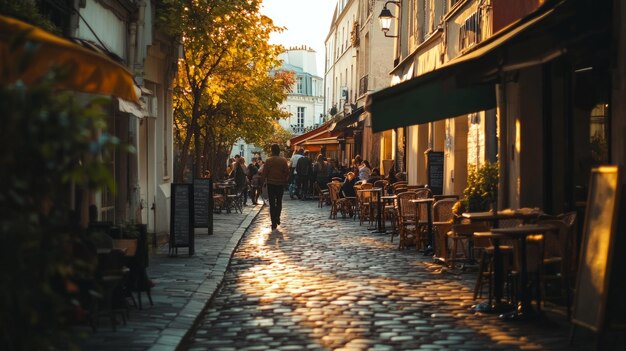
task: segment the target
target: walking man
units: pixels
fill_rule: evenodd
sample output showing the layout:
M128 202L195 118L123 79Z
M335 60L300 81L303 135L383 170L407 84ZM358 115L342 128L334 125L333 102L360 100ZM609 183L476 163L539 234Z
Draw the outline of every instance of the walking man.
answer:
M282 209L282 200L284 188L289 179L289 167L286 159L279 156L280 150L279 146L276 144L271 144L271 156L266 160L261 172L262 179L267 183L272 229L276 229L279 224L280 226L280 217Z

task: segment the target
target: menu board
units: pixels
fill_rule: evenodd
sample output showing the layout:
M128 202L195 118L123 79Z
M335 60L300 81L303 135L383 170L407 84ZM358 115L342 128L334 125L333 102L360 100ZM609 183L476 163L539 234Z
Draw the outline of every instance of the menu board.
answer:
M429 151L427 154L427 163L428 185L431 190L433 195L441 195L443 192L444 152Z
M194 205L193 209L194 215L194 228L207 228L212 224L209 220L209 216L212 211L210 206L210 202L212 195L211 193L212 183L210 179L194 179L193 187L194 195Z
M183 247L189 248L189 255L193 255L194 245L194 236L193 213L194 197L192 184L172 184L171 199L170 242L170 254L172 254L172 250Z
M616 232L616 221L619 208L620 190L619 170L617 166L603 166L592 170L583 231L582 246L580 251L581 255L579 262L576 293L574 299L574 308L572 316L573 323L590 329L600 333L606 326L607 307L611 309L617 307L607 301Z

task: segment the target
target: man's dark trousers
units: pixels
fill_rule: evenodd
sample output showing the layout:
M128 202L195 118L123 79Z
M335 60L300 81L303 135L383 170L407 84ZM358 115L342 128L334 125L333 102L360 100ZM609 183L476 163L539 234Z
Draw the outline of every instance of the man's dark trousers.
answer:
M268 192L271 220L273 226L280 223L280 217L282 209L282 201L284 189L284 185L278 185L268 184L267 186Z
M297 174L296 176L297 182L297 194L301 199L305 199L308 194L308 192L309 180L308 175L301 175Z

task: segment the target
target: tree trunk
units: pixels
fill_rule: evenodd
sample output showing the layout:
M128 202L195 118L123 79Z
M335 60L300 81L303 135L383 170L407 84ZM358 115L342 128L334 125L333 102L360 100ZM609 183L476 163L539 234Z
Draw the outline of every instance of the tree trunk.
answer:
M194 138L194 152L193 175L194 178L201 178L202 170L202 149L201 145L202 141L202 138L200 134L200 126L196 124L193 130Z
M189 157L192 138L197 127L200 114L198 110L197 103L194 103L191 120L187 128L191 133L188 132L185 136L185 138L181 147L180 152L179 162L177 170L175 174L175 182L179 183L184 181L185 172L187 168L187 164Z

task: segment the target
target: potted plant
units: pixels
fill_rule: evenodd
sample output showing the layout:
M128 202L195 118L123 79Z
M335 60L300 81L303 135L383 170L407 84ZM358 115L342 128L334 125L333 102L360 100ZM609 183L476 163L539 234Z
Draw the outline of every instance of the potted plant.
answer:
M128 221L123 223L120 228L121 238L118 239L114 239L114 247L120 249L125 250L125 256L134 256L136 252L139 235L139 231L136 224L132 221Z
M497 211L497 203L499 176L498 162L494 163L487 161L479 166L471 165L468 170L467 186L463 192L464 197L454 206L453 212L458 218L464 211L472 212L489 211L487 210Z

